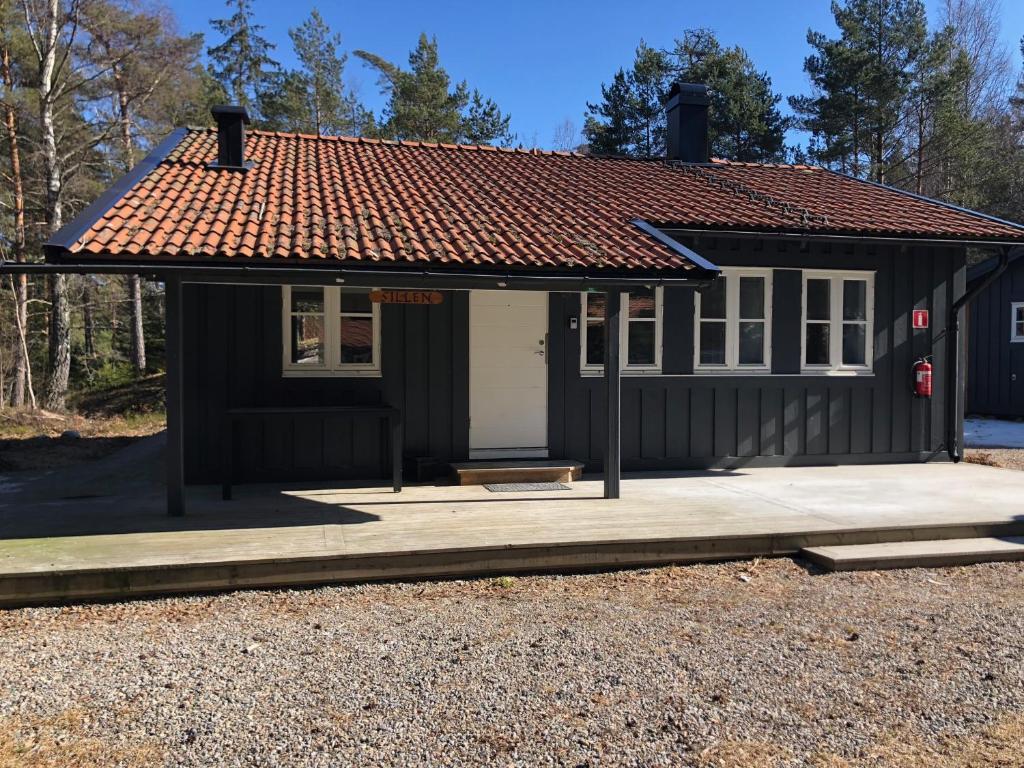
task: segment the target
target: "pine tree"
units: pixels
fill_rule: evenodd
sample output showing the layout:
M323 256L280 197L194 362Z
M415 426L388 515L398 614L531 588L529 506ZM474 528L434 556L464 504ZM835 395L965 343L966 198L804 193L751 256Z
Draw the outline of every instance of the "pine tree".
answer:
M841 35L835 40L810 30L807 40L816 52L805 60L805 68L815 89L814 96L792 99L791 103L806 129L810 131L827 147L823 162L834 163L839 159L845 170L882 182L887 181L889 169L903 161L904 104L912 97L915 68L930 53L924 6L920 0L847 0L845 4L833 3L832 11Z
M471 93L465 80L452 86L451 78L440 64L436 39L421 33L417 46L409 55L409 70L404 70L379 56L365 51L356 51L355 55L379 71L381 90L389 97L383 119L375 129L376 133L384 138L440 142L509 143L514 139L509 132L510 116L503 114L494 102L483 98L476 90Z
M350 122L345 100L342 74L347 56L340 52L341 36L332 32L315 7L306 21L298 27L288 31L302 68L298 76L305 89L310 130L317 135L324 133L337 135L352 132L353 127Z
M748 55L740 48L724 49L710 30L686 30L670 54L653 48L642 41L636 50L631 69L618 71L610 85L602 85L602 102L589 104L584 132L592 152L645 157L662 156L665 150L665 127L664 104L671 83L676 81L702 83L708 86L712 102L709 114L709 138L713 155L729 159L751 161L781 160L785 153L785 133L788 123L777 107L782 97L773 92L770 77L756 70Z
M614 76L611 85L601 84L602 99L600 103L594 104L587 102L587 113L583 130L589 152L604 155L625 155L630 154L635 143L630 120L631 91L629 79L625 70L620 68Z
M229 18L210 20L211 27L225 38L220 44L206 50L211 62L211 73L220 82L235 104L248 108L255 107L257 94L265 90L271 72L279 65L270 55L275 46L259 34L265 27L254 22L251 0L227 0L227 6L235 11Z
M773 91L771 78L764 72L759 72L745 50L740 47L723 48L712 31L705 29L688 30L676 42L674 53L676 65L670 75L679 82L703 83L708 86L711 102L709 113L709 138L712 156L739 161L770 162L783 160L786 152L785 135L789 122L778 109L782 96Z

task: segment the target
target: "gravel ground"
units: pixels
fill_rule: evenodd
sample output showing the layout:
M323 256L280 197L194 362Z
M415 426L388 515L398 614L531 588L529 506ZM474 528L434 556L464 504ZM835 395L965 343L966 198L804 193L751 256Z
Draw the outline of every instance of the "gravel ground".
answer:
M1024 733L1024 564L1004 563L954 569L820 575L792 560L783 559L572 576L546 576L242 593L91 606L0 612L0 766L344 766L348 765L655 766L1023 766Z
M965 461L992 466L1024 471L1024 449L978 448L974 449L966 449L964 455Z

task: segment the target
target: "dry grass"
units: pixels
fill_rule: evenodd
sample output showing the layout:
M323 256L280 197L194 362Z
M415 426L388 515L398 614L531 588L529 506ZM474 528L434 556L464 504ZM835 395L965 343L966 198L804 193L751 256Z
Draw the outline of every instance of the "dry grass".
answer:
M964 456L964 462L1000 468L1018 470L1024 470L1024 449L984 448L986 449L966 449Z
M107 455L142 437L157 433L165 427L165 414L161 412L128 413L121 415L99 415L88 417L76 413L58 414L45 411L7 410L0 412L0 471L10 471L48 469L91 460ZM77 432L79 437L62 437L67 430Z
M1015 714L1005 716L991 726L968 738L944 739L938 745L927 744L912 733L893 733L870 751L865 762L870 765L891 766L895 768L995 768L1021 768L1024 764L1024 715Z
M995 724L968 738L945 738L936 743L928 743L912 732L894 732L874 746L860 759L849 759L824 751L807 756L807 762L815 768L943 768L1024 768L1024 715L1005 716ZM798 762L797 757L787 746L766 742L747 742L725 739L700 752L698 763L702 768L739 768L789 766Z
M0 768L107 768L112 765L126 768L143 768L165 764L163 750L155 743L135 743L120 745L90 734L90 715L84 708L67 709L55 717L34 719L8 718L0 721Z

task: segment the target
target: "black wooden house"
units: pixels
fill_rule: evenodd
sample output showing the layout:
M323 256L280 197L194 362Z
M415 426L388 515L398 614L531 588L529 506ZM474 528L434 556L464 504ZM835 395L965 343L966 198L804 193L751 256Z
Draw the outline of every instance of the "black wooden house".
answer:
M982 288L971 306L969 318L969 364L967 380L967 413L982 415L1024 419L1024 259L1016 257L1002 267L999 259L989 259L967 270L969 286Z
M617 495L618 469L665 470L734 466L923 461L959 456L963 346L955 323L967 296L966 246L1003 253L1024 241L1024 227L812 166L729 163L707 157L707 93L701 86L680 86L668 102L668 157L642 160L535 151L246 132L244 111L218 110L218 130L177 130L132 173L55 237L48 247L50 269L141 272L166 281L168 294L170 478L172 510L180 506L180 482L218 482L227 453L237 478L251 481L380 477L393 461L378 418L324 408L349 405L395 409L405 459L445 463L470 460L573 459L608 475L607 495ZM913 397L912 365L927 356L936 368L932 398ZM245 419L230 445L224 415L242 408L264 415ZM927 310L928 318L915 329L914 310Z

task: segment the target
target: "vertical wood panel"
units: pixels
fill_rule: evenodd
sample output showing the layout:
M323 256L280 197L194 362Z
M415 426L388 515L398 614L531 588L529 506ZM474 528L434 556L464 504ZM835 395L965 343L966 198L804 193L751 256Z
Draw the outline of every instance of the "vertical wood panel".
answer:
M668 385L665 390L666 402L666 457L677 458L689 457L690 453L689 443L690 437L689 415L691 410L690 404L691 389Z
M806 389L804 398L806 410L806 453L811 454L825 454L828 450L828 414L827 389L815 390Z
M666 424L667 418L666 395L666 388L659 382L655 382L656 386L644 387L641 391L640 409L642 418L642 432L640 450L641 458L662 459L666 457Z
M737 456L737 389L722 382L716 387L713 394L714 434L714 456Z
M828 412L828 454L845 454L850 452L850 411L851 407L849 392L845 386L834 386L827 389Z
M762 425L760 388L742 388L737 391L737 439L735 456L755 456L759 454L761 449L761 429Z
M711 457L715 454L713 439L715 423L714 414L715 403L714 392L711 388L702 387L693 389L691 395L690 436L690 454L695 457Z

